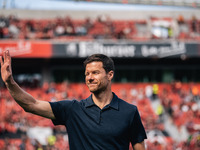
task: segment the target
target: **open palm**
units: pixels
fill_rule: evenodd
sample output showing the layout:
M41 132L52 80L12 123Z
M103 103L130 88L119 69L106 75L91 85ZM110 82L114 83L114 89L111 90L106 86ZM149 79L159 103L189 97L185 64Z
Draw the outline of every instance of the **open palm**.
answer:
M10 81L10 80L12 77L11 61L11 57L9 51L7 50L3 52L3 56L0 56L1 71L1 76L3 81L6 82Z

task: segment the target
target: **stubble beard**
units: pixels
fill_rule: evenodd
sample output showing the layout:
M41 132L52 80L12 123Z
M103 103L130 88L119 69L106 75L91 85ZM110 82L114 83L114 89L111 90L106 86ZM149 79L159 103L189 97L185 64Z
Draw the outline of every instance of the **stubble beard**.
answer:
M100 86L98 84L98 87L92 90L89 89L91 93L95 94L96 95L97 95L105 91L106 91L108 85Z

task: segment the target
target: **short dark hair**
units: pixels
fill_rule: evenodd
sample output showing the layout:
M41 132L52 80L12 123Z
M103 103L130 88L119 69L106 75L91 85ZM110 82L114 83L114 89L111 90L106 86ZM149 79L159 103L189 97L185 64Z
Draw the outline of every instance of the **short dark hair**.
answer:
M103 64L103 68L105 69L106 73L107 73L112 70L113 72L115 68L114 65L114 61L109 57L103 54L94 54L90 56L83 62L85 69L87 64L95 61L102 62Z

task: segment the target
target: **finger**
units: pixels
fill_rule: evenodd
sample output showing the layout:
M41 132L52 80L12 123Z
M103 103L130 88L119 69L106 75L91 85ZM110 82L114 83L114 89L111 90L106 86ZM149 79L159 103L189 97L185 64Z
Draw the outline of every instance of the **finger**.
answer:
M3 60L1 55L0 57L0 61L1 67L3 64Z
M3 58L5 62L6 56L6 51L3 51Z
M8 60L10 64L11 62L11 58L9 50L7 50L6 53L7 60Z
M9 50L5 50L7 51L4 51L4 61L10 61L10 57Z

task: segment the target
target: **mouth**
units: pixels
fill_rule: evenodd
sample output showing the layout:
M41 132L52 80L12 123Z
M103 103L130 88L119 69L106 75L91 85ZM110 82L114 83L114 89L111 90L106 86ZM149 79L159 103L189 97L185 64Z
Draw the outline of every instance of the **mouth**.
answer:
M89 83L86 85L91 86L96 86L98 84L96 83Z
M87 84L93 86L94 85L98 85L95 83L89 83Z

